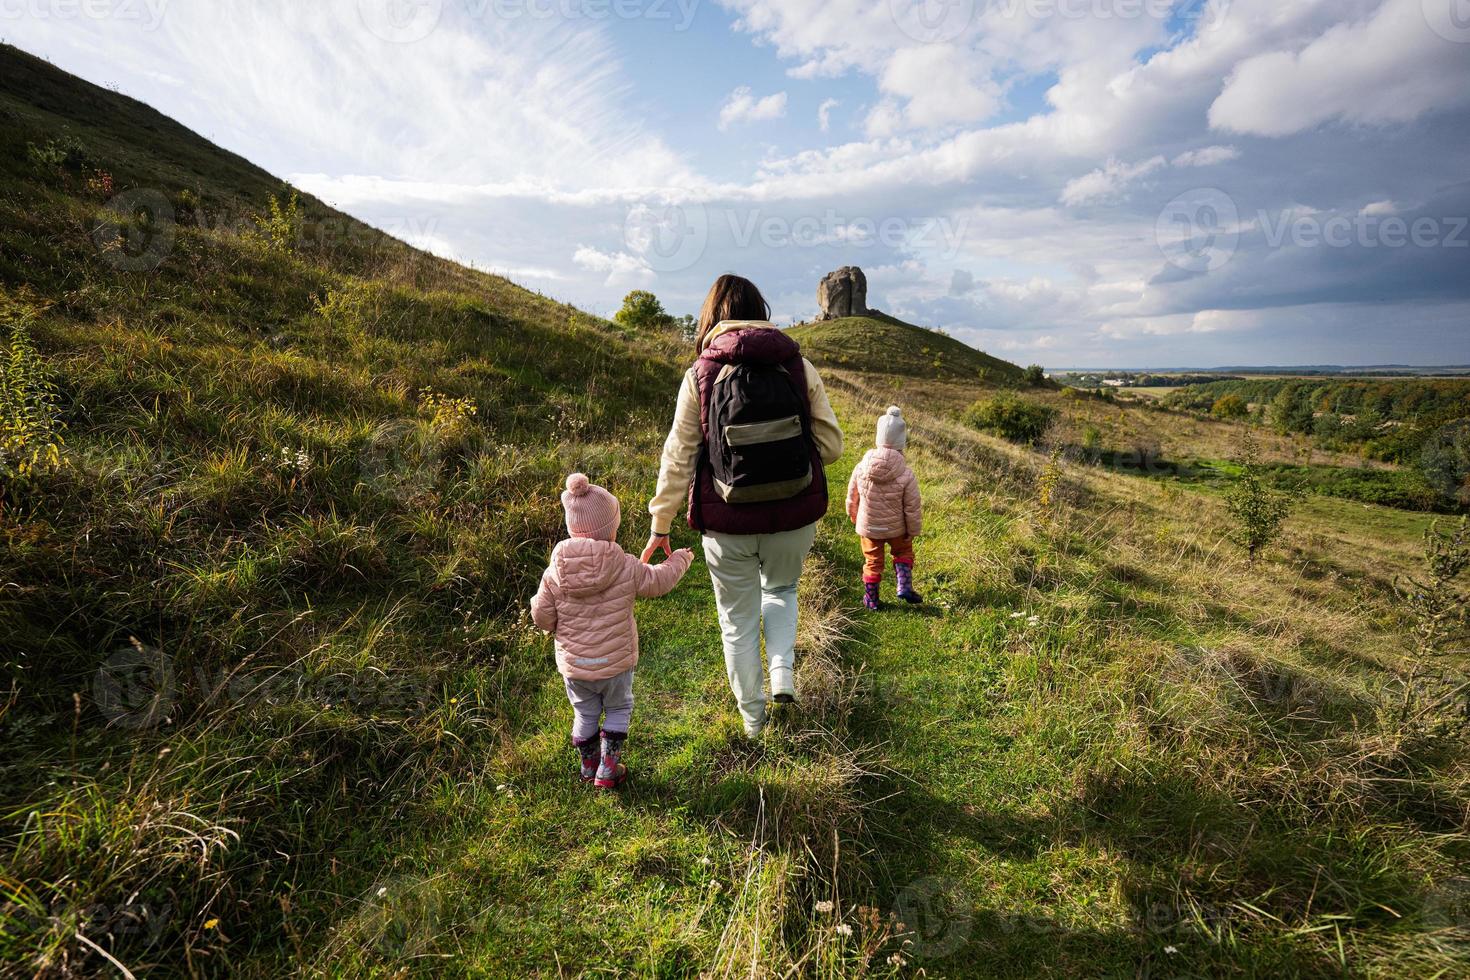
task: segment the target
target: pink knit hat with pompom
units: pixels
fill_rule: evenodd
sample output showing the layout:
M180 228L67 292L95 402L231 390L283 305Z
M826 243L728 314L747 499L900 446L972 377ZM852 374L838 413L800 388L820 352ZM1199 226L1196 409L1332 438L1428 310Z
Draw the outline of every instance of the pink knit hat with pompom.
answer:
M566 489L561 498L565 512L567 530L573 538L588 538L611 541L615 539L620 522L620 505L616 498L604 488L591 483L584 474L574 473L567 478Z

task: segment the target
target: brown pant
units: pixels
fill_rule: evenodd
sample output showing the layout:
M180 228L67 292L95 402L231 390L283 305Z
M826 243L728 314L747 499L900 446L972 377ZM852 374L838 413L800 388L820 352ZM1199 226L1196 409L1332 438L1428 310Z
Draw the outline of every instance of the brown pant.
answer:
M914 557L911 537L905 536L896 538L879 540L860 537L862 548L865 558L863 581L867 583L881 581L884 562L884 546L888 545L894 564L905 564L912 568Z

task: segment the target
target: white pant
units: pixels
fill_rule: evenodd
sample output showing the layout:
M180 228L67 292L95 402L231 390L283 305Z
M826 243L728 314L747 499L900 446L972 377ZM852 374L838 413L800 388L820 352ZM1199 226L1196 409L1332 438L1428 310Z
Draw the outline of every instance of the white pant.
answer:
M764 725L766 710L761 671L761 625L764 618L766 656L769 663L771 692L794 693L794 649L797 627L797 585L805 559L814 542L816 523L795 530L771 534L741 534L707 533L703 538L705 556L713 584L721 628L728 677L748 734L756 736Z

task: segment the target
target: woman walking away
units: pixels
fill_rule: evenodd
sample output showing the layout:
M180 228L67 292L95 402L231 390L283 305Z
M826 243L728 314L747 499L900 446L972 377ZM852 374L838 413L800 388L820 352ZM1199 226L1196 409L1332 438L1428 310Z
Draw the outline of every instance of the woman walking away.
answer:
M885 544L891 553L897 584L898 598L910 603L920 603L922 599L912 586L913 539L921 533L921 501L917 481L904 456L907 439L907 428L899 407L891 405L877 421L876 447L868 451L853 472L848 486L847 511L859 535L865 558L864 573L864 606L870 610L880 609L879 586L882 576Z
M794 650L797 626L797 582L829 499L823 467L840 458L844 440L819 375L793 340L769 322L770 308L753 283L731 274L718 278L705 301L698 320L698 359L686 374L679 393L673 425L664 446L656 492L649 505L653 531L642 557L645 562L660 548L668 553L670 527L682 501L687 500L689 526L701 532L717 605L728 678L748 736L759 736L767 716L761 665L762 622L771 693L777 702L794 702Z
M574 714L572 741L578 752L581 780L607 790L622 784L628 772L621 758L632 712L634 671L638 658L638 638L634 612L634 596L661 596L674 588L688 570L693 553L685 548L671 554L667 562L655 567L634 559L616 543L621 507L613 495L578 472L569 477L562 498L570 538L557 544L531 605L534 624L554 635L557 661Z

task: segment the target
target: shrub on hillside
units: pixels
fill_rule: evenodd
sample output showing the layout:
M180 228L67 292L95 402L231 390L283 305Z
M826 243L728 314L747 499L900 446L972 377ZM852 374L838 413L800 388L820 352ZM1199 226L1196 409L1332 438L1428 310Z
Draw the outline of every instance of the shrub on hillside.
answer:
M1045 380L1045 375L1043 367L1037 364L1033 364L1026 367L1024 373L1024 379L1027 384L1034 387L1041 386Z
M1248 404L1237 394L1227 394L1215 400L1211 408L1211 415L1220 419L1238 419L1246 417L1248 413Z
M1039 439L1054 420L1058 412L1050 407L1023 399L1013 393L1002 391L992 398L976 402L967 409L964 416L965 421L974 427L993 432L1009 440L1030 444Z
M59 464L62 441L54 386L44 364L31 342L25 320L15 319L9 325L4 346L0 348L0 476L8 478L25 478L38 468Z
M1268 484L1261 470L1258 446L1247 433L1243 451L1237 459L1242 471L1226 494L1226 507L1234 523L1229 538L1247 551L1248 559L1253 563L1258 553L1279 537L1283 524L1290 511L1291 499L1287 494Z
M280 254L291 254L302 237L303 219L298 192L293 189L284 206L273 194L269 202L269 214L260 215L255 218L254 238L272 252Z

